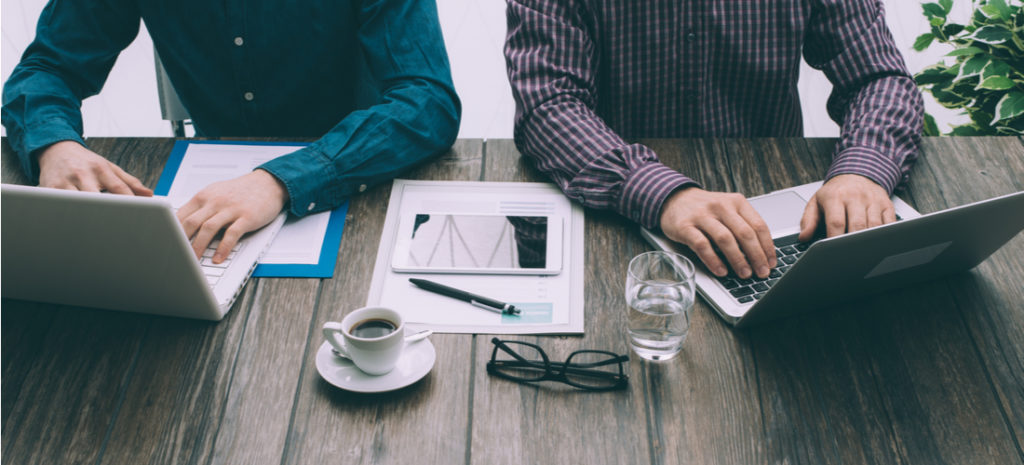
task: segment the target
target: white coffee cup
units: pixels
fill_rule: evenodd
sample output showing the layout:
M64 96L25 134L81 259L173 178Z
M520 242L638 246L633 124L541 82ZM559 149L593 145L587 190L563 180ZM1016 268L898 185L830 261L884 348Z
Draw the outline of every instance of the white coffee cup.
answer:
M341 322L326 322L322 329L324 337L338 353L351 360L361 370L370 375L383 375L389 373L395 366L405 345L404 324L402 317L398 312L384 307L365 307L353 311L346 315Z

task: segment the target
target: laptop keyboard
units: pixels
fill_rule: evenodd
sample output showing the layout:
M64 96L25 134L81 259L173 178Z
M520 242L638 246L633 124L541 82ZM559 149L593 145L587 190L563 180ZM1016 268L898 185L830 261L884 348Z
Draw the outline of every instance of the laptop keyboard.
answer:
M755 276L748 278L740 278L731 272L726 277L716 277L719 283L727 290L734 300L741 304L746 304L762 298L769 289L783 276L817 238L809 242L800 242L796 235L774 239L775 251L777 258L777 266L772 268L768 278L762 279Z
M200 264L208 283L212 286L216 284L224 274L231 262L244 245L243 240L236 244L224 261L218 264L214 263L212 258L216 250L220 243L218 239L211 242L211 243L204 252L200 260Z

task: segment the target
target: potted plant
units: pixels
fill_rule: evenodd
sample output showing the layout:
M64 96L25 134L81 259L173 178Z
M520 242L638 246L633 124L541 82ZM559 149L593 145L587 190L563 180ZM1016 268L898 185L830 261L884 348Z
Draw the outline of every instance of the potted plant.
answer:
M942 62L927 67L914 77L921 88L933 95L939 104L952 109L961 109L970 117L970 123L953 127L949 135L1024 135L1024 8L1019 0L974 0L973 14L967 24L957 24L948 19L954 0L938 0L938 3L924 3L921 7L931 26L931 31L918 37L914 45L915 50L922 51L935 42L952 45L953 49ZM925 114L925 135L941 135L932 115Z

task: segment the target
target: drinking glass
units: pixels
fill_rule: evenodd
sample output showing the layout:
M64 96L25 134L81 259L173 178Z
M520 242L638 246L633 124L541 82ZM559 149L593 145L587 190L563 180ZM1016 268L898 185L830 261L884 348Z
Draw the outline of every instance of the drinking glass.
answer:
M688 333L694 298L695 284L693 263L684 256L669 252L656 251L640 254L629 262L625 288L627 306L629 343L633 350L642 358L655 361L671 359L679 353Z

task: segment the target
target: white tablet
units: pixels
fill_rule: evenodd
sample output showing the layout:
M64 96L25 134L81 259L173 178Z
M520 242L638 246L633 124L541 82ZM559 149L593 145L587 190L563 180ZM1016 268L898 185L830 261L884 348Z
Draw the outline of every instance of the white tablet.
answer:
M397 272L432 273L511 274L552 275L560 273L562 265L562 218L557 216L513 216L486 214L464 214L415 213L401 217L392 256L392 269Z

